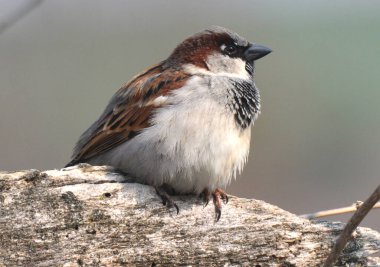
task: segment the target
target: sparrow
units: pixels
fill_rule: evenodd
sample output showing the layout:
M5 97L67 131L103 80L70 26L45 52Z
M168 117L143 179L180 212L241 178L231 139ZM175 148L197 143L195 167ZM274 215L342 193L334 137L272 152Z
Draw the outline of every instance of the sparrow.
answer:
M80 137L75 147L71 160L65 167L87 162L92 165L109 165L133 177L137 182L153 186L165 205L170 208L175 207L178 214L179 208L170 198L170 194L196 194L202 197L206 205L212 197L215 209L215 221L221 218L222 202L227 203L229 198L223 189L241 172L247 160L250 146L251 128L260 113L260 94L254 82L254 62L270 53L271 49L248 41L232 31L219 26L213 26L189 37L179 44L168 58L136 75L116 92L101 115Z

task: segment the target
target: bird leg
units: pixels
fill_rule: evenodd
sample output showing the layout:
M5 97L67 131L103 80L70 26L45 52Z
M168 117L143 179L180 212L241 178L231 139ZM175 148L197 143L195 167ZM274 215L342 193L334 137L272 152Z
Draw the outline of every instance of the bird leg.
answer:
M211 197L211 193L208 188L206 188L200 193L199 197L203 200L204 206L205 208L208 205Z
M222 203L227 204L228 202L228 196L222 189L218 188L214 190L212 194L210 192L208 188L205 188L200 195L203 199L204 203L204 206L207 206L212 195L214 205L215 209L215 220L216 222L219 221L220 217L221 217Z
M179 209L177 205L171 198L168 193L168 187L165 183L164 185L158 186L154 186L155 189L157 194L161 199L163 203L163 205L170 209L170 208L174 207L176 210L178 215L179 211Z

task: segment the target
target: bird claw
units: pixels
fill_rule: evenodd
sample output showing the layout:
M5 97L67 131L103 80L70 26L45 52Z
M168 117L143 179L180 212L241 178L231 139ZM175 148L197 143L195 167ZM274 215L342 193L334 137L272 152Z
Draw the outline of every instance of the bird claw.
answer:
M228 196L223 190L219 188L215 189L211 194L208 188L204 189L200 195L204 202L204 208L208 205L212 195L215 211L215 222L218 222L220 220L222 211L222 203L227 204L229 200ZM176 203L172 200L167 191L168 191L167 185L161 185L163 186L158 186L154 187L158 196L162 199L163 205L170 209L170 208L174 207L176 210L177 214L179 214L179 208Z
M215 206L215 222L218 222L221 217L221 209L220 209Z
M174 202L166 191L166 187L162 186L158 186L154 187L158 196L160 197L162 201L164 206L165 206L169 209L173 207L176 209L177 214L179 214L179 208L175 202Z
M222 195L221 193L221 198L224 204L227 204L229 200L228 196L224 191Z
M205 208L209 203L211 194L209 190L206 188L205 188L200 195L200 199L201 197L204 203L203 207Z
M222 203L227 204L229 200L228 195L222 190L218 188L214 190L215 191L211 194L209 190L207 189L208 188L204 189L200 195L204 202L204 206L205 208L208 204L210 200L211 196L212 196L215 209L215 222L219 221L221 217Z

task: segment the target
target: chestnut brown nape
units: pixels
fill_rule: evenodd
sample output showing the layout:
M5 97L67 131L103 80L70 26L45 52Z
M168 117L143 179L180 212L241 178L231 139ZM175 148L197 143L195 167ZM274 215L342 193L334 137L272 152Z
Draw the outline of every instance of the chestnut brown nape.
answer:
M224 44L226 45L231 44L236 44L239 46L246 46L250 44L246 39L231 31L225 28L218 26L213 26L187 38L177 46L167 60L165 66L182 65L180 64L190 63L201 68L208 69L205 60L209 54L220 51L220 47Z

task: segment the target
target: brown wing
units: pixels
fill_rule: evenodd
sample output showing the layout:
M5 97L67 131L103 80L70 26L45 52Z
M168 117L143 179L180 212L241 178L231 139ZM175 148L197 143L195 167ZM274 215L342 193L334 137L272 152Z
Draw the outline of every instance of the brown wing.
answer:
M98 120L81 136L74 150L71 162L66 166L71 166L81 162L85 162L92 157L99 155L131 139L140 133L142 129L147 128L150 124L150 119L155 109L163 105L160 101L153 101L158 97L167 95L173 90L182 87L188 79L190 77L181 71L170 69L163 69L162 63L149 69L134 78L120 89L113 97L105 110Z

